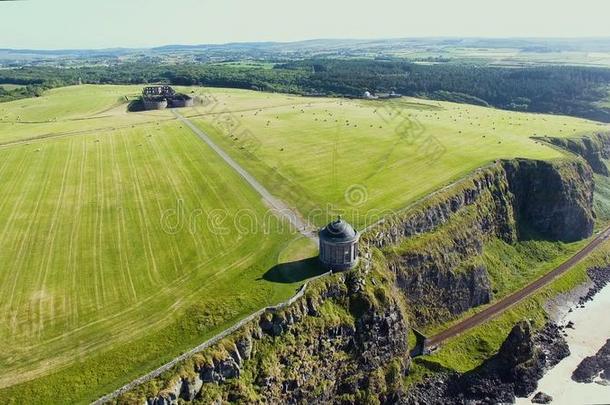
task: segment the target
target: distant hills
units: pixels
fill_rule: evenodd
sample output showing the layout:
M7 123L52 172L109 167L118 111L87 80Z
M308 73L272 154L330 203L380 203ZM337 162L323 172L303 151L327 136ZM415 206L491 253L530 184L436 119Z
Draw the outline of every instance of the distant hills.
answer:
M381 55L400 53L402 51L420 51L424 50L443 53L455 48L470 49L492 48L497 49L511 49L523 52L543 53L548 52L610 52L610 38L440 38L359 39L317 39L293 42L243 42L237 43L189 45L175 44L149 48L72 49L39 50L33 49L14 49L6 48L0 49L0 61L16 61L64 58L74 59L89 58L114 58L134 56L161 56L169 54L202 54L211 53L217 57L231 57L245 54L262 58L294 56L332 56L356 53L363 55L374 53Z

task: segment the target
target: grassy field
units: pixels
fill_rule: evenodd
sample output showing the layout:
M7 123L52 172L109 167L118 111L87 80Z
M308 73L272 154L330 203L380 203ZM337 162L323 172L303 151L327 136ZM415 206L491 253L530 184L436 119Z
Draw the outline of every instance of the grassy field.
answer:
M390 101L371 101L297 97L225 89L208 91L204 94L210 101L209 105L196 108L187 113L203 129L279 196L297 208L316 225L323 225L331 215L342 213L360 228L374 221L381 210L399 209L438 188L496 159L519 157L550 159L560 156L559 152L531 139L533 135L569 136L587 133L605 128L601 124L576 118L518 113L451 103L409 99Z
M21 141L26 142L51 137L78 135L96 132L130 128L134 125L146 123L155 123L173 119L170 111L157 111L142 113L127 113L126 108L127 98L131 99L138 95L142 87L130 86L95 86L87 85L59 88L48 91L41 97L26 99L0 104L0 145Z
M610 52L590 52L574 50L553 50L538 52L517 47L513 48L463 47L455 46L436 49L432 48L412 50L400 50L388 53L392 56L420 61L437 58L446 58L463 63L471 63L479 65L486 65L504 67L524 67L554 65L570 65L604 67L610 66ZM372 59L378 55L372 53L368 56Z
M10 402L87 402L150 370L257 309L289 297L305 278L319 271L311 261L291 263L314 255L316 247L280 226L250 187L168 111L126 113L127 100L139 93L140 86L77 86L52 90L42 97L0 104L0 314L0 341L5 349L0 354L0 396ZM360 228L387 210L398 209L497 158L526 157L550 159L560 156L558 151L529 139L531 135L578 135L599 129L599 124L573 118L513 113L456 104L407 99L390 102L309 98L235 90L183 89L200 94L205 103L181 112L190 117L273 192L319 225L342 210Z
M0 84L0 88L2 88L6 90L13 90L15 89L24 87L23 85L17 84Z
M56 126L72 120L84 123L83 133L6 145L0 149L0 276L0 341L4 348L0 354L0 396L13 402L52 402L58 398L72 402L88 401L151 369L257 309L290 297L308 273L292 264L288 272L277 264L314 256L314 247L280 226L254 191L192 133L173 121L156 120L164 114L128 115L121 111L120 94L134 92L135 88L99 87L85 86L55 90L45 97L2 104L3 117L39 123L55 116L47 129L53 136ZM82 385L73 383L93 371L97 377ZM105 121L126 123L124 128L106 129ZM14 139L15 135L5 128L0 133L0 139ZM97 130L88 118L102 115ZM275 268L273 281L265 276ZM54 397L68 386L70 390Z

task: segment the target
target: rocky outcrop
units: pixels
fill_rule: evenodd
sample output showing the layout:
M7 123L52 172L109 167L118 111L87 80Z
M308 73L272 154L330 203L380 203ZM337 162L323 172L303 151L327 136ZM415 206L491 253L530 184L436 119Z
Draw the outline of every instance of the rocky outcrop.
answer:
M544 366L545 370L552 368L565 358L570 355L570 349L564 337L564 332L563 327L551 322L549 322L540 330L535 334L534 339L535 344L540 350L545 362Z
M531 402L537 404L548 404L552 402L553 401L553 397L543 392L539 392L532 398Z
M545 141L571 152L584 158L592 168L594 172L606 176L610 176L610 172L603 159L610 159L610 133L598 133L581 137L565 138L555 138L551 137L537 138L538 140Z
M320 280L304 297L283 310L263 314L237 335L226 339L202 353L172 373L176 377L169 380L159 378L138 389L142 396L151 391L157 392L142 399L149 405L165 405L193 401L201 403L220 403L226 401L241 403L344 403L368 401L390 403L398 396L409 362L407 337L409 330L400 297L393 294L392 289L378 286L370 282L372 275L364 271L354 271ZM161 385L165 388L160 390L153 388ZM382 277L378 272L376 278Z
M559 332L559 328L551 323L534 335L531 325L524 321L515 325L502 345L497 355L488 360L475 370L461 375L456 373L437 376L414 387L399 400L404 404L484 404L513 403L516 396L526 397L536 391L538 381L546 370L568 355L567 344Z
M483 374L498 376L501 381L509 383L513 385L513 392L520 396L526 396L537 388L537 381L542 377L544 369L545 362L543 354L539 347L535 345L532 328L528 322L523 321L514 326L504 343L502 345L496 357L487 362L483 371Z
M553 240L574 241L591 235L593 228L593 174L584 161L577 159L548 162L518 159L507 161L501 161L490 167L478 170L473 176L448 189L434 195L416 207L390 218L363 236L364 241L381 249L386 256L389 269L396 274L397 284L410 302L411 313L417 325L447 320L473 307L490 302L493 294L487 270L481 258L485 243L492 238L498 238L508 243L532 236Z
M610 385L610 339L608 339L604 346L593 356L585 358L578 366L572 375L572 379L577 382L586 383L596 382L603 385Z
M578 299L578 306L583 305L587 302L591 301L597 293L610 283L610 266L598 266L587 269L587 273L589 278L592 282L592 284L585 294Z

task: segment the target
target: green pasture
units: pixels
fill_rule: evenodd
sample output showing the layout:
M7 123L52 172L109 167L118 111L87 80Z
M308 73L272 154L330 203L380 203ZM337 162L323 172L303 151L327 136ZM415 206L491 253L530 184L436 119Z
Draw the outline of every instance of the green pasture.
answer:
M154 111L143 113L128 113L126 108L129 100L133 100L141 90L141 86L101 86L85 85L67 87L54 89L44 93L42 97L24 99L6 103L0 103L0 146L21 141L25 143L51 137L69 136L86 134L90 132L109 131L119 129L128 129L135 125L174 119L169 111Z
M24 85L16 84L10 84L4 83L6 84L0 84L0 88L2 88L9 91L24 87Z
M174 120L157 119L160 113L130 115L120 111L119 94L135 92L135 87L125 88L84 86L52 91L47 100L31 99L0 105L5 114L38 123L54 115L63 123L70 119L86 122L82 132L55 136L55 121L48 124L49 137L4 145L0 150L0 320L0 396L10 402L47 403L56 401L87 402L156 367L259 308L290 298L305 278L318 272L314 261L294 262L314 256L316 248L280 223L244 181L193 134ZM108 130L105 121L112 124L114 114L126 125ZM88 117L105 115L96 130ZM0 139L13 136L9 131L1 130ZM89 88L95 100L87 100L86 93Z
M332 215L342 214L361 228L375 221L387 210L397 210L464 175L497 159L520 157L539 159L552 159L560 156L561 152L529 138L533 136L570 136L588 133L606 128L598 123L570 117L518 113L467 105L405 98L393 101L310 98L223 89L203 92L210 103L184 112L277 195L296 207L316 225L323 225Z
M576 50L553 50L538 52L517 48L487 48L461 47L457 46L441 49L395 50L389 54L395 57L421 61L430 58L447 58L455 62L504 67L520 67L554 65L568 65L602 67L610 66L610 52L588 52ZM376 55L370 55L372 59Z

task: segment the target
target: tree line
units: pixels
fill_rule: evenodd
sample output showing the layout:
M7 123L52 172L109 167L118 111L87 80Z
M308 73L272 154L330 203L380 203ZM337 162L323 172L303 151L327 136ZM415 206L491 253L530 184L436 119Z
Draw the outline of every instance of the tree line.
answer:
M311 59L276 64L273 69L205 63L166 65L151 63L125 63L112 66L95 66L74 68L30 67L0 70L0 83L23 84L24 88L0 91L0 101L36 96L48 88L82 83L101 84L131 84L164 83L176 85L197 85L238 88L309 95L360 97L365 91L377 93L394 91L406 95L492 106L512 110L572 115L610 122L610 111L598 103L607 97L610 84L610 69L572 66L550 66L519 68L494 67L452 63L420 64L399 60L370 60Z

